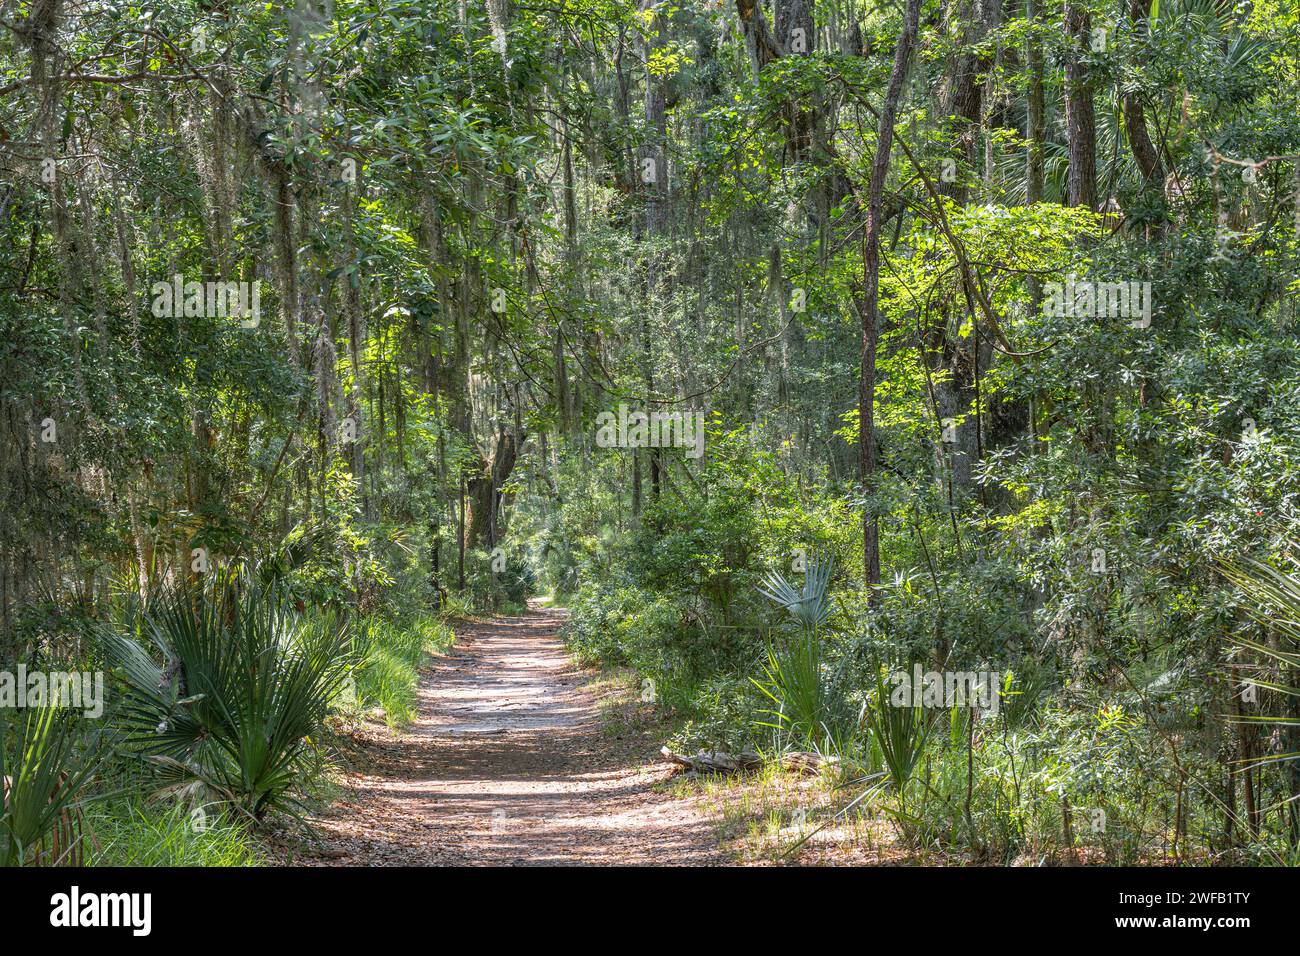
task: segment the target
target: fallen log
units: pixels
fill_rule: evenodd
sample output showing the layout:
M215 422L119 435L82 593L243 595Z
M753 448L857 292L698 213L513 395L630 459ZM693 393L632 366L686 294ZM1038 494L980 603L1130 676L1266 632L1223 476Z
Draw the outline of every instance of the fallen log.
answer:
M665 745L661 750L661 754L671 762L698 772L734 772L760 767L763 759L756 753L750 752L734 754L718 751L700 751L691 756L676 755Z
M735 754L719 751L700 751L690 756L675 754L665 745L660 752L668 761L696 772L730 773L756 769L765 762L760 755L751 751ZM782 755L777 762L788 771L810 774L820 773L821 769L838 763L838 758L806 752L791 752Z
M793 752L783 755L781 762L784 770L814 775L820 773L823 768L837 766L840 758L832 756L824 756L820 754L808 752Z

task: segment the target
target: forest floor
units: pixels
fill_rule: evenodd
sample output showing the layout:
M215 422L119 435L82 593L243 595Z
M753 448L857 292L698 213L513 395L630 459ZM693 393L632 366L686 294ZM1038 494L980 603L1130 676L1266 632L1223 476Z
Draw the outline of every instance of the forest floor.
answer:
M574 666L558 633L565 612L530 604L527 614L458 626L456 646L423 671L417 722L401 733L370 722L353 732L338 799L311 819L324 848L301 845L281 861L299 865L720 864L735 859L720 848L718 825L696 796L667 783L676 768L659 758L661 743L624 687Z

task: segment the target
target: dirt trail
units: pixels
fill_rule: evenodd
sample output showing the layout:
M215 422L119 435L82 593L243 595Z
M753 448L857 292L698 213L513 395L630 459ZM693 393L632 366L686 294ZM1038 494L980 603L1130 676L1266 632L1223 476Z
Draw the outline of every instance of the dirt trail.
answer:
M658 760L655 741L633 732L616 735L604 729L595 696L581 685L591 677L574 668L557 633L565 612L532 608L522 617L505 617L459 630L456 647L422 676L419 720L403 734L369 733L359 758L365 770L350 776L344 796L314 821L337 859L316 861L348 865L493 864L724 864L712 824L688 801L651 788L669 777L671 768Z

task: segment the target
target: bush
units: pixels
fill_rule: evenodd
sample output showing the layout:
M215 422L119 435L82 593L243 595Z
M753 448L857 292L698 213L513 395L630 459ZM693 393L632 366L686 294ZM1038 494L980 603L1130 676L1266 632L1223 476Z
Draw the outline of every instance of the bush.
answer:
M761 724L765 718L763 701L754 685L747 678L719 675L707 679L689 690L688 702L684 710L688 716L682 727L670 738L669 745L674 751L688 753L704 750L718 750L735 753L754 749L767 734L762 732Z
M472 548L465 554L465 589L473 606L479 610L492 611L522 609L536 588L536 579L530 565L516 552L507 552L494 558L492 552Z
M628 664L628 657L615 630L617 623L636 613L644 606L645 596L633 588L613 590L602 587L588 587L576 596L570 608L570 618L565 627L563 633L571 651L581 664L588 666L599 664L622 666Z
M103 646L125 681L127 701L123 709L130 740L155 762L165 783L188 792L207 791L206 802L225 800L253 819L259 819L272 809L293 811L294 792L313 770L311 739L318 734L330 704L346 678L349 663L342 628L311 626L283 600L278 590L243 580L235 586L172 590L156 596L138 622L105 631Z
M26 708L0 718L0 778L3 782L3 802L0 806L0 865L55 864L79 863L84 833L81 793L99 763L100 754L85 741L77 717L53 707Z

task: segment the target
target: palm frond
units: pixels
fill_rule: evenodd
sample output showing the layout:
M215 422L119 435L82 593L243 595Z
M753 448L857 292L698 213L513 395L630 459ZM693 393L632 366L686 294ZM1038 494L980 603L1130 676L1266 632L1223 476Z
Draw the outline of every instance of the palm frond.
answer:
M758 590L766 597L790 613L804 629L814 630L823 626L833 610L833 600L830 596L830 583L833 570L833 558L816 555L809 560L802 588L796 589L780 571L770 571Z

